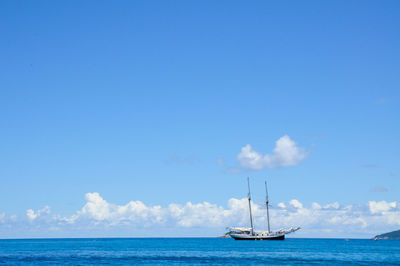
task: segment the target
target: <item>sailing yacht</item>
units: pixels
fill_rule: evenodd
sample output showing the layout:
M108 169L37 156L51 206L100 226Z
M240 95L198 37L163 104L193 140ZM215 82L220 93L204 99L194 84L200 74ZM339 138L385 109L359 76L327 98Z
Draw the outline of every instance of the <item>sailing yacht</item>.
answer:
M249 207L250 223L251 227L249 228L237 227L233 227L229 228L229 232L227 234L236 240L285 240L285 235L296 231L300 229L300 227L292 227L286 230L282 229L275 231L270 231L269 208L269 203L267 186L267 182L265 182L266 196L266 203L265 201L267 212L267 219L268 227L267 231L258 231L254 230L253 219L252 215L251 202L250 183L248 177L248 199Z

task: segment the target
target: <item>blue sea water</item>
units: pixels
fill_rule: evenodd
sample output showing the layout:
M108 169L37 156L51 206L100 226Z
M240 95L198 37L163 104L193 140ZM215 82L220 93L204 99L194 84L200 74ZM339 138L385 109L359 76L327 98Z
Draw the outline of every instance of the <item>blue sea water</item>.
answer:
M232 239L218 238L143 238L93 239L8 239L0 240L0 264L50 264L82 265L115 264L121 265L132 264L145 264L150 265L173 264L177 265L190 264L207 264L211 265L234 264L242 265L249 264L289 265L294 264L351 265L371 265L375 264L400 265L400 241L394 240L385 240L375 241L363 239L351 239L347 241L343 239L287 239L283 241L236 241Z

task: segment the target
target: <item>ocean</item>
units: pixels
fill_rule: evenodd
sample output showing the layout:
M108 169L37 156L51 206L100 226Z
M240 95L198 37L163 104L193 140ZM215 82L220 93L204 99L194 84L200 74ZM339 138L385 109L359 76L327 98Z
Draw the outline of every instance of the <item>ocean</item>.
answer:
M19 265L24 264L34 265L39 264L89 265L110 264L124 265L131 264L161 265L170 264L174 265L197 264L220 265L242 265L249 264L254 265L261 264L276 265L309 264L332 265L372 265L376 264L395 265L400 265L400 240L383 240L375 241L363 239L305 239L289 238L283 241L236 241L232 239L220 238L101 238L86 239L6 239L0 240L0 264L10 265L15 264Z

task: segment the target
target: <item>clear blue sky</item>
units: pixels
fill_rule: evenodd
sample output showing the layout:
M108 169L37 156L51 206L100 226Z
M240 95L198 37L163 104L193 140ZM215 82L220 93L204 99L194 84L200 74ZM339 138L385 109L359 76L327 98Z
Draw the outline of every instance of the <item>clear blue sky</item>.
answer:
M400 193L400 1L84 1L0 1L0 212L23 215L28 208L37 209L49 204L55 213L70 215L83 206L85 193L97 192L110 202L124 204L131 200L140 200L149 205L206 201L223 205L232 197L246 197L246 177L251 176L256 197L263 200L263 179L268 176L272 204L296 198L304 204L339 202L345 204L363 204L370 200L398 201ZM241 168L236 158L242 147L248 144L262 154L271 154L276 140L286 134L309 154L299 165L274 169L265 168L257 171ZM370 192L377 185L388 190L382 193ZM239 173L230 171L228 167L240 169ZM217 159L222 159L226 167L221 167Z

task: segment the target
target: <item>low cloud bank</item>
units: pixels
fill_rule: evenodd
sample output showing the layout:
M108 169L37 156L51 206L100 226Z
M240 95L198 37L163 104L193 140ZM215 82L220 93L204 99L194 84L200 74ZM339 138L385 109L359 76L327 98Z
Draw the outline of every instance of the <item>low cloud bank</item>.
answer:
M215 232L223 233L227 226L248 226L248 203L246 198L240 199L230 198L225 207L207 202L197 203L176 204L172 203L165 207L157 206L149 206L140 201L131 201L124 205L113 204L103 199L99 193L86 193L86 204L73 215L65 216L50 213L50 206L36 211L31 209L27 210L25 217L8 216L4 213L0 213L0 233L9 237L13 237L13 232L29 235L29 232L37 232L37 236L41 236L39 232L51 232L47 235L58 235L61 231L65 237L70 232L83 236L89 232L101 232L105 230L110 230L128 232L144 232L149 236L157 236L167 234L173 235L175 231L190 232L195 229L204 232L210 232L211 236ZM295 236L304 237L354 237L358 236L371 237L377 233L389 231L400 227L400 202L370 201L363 205L342 205L337 202L327 204L313 203L308 207L295 199L285 202L277 203L270 211L272 226L275 229L293 226L299 226L303 227ZM260 229L266 227L266 211L263 205L253 204L255 226Z

